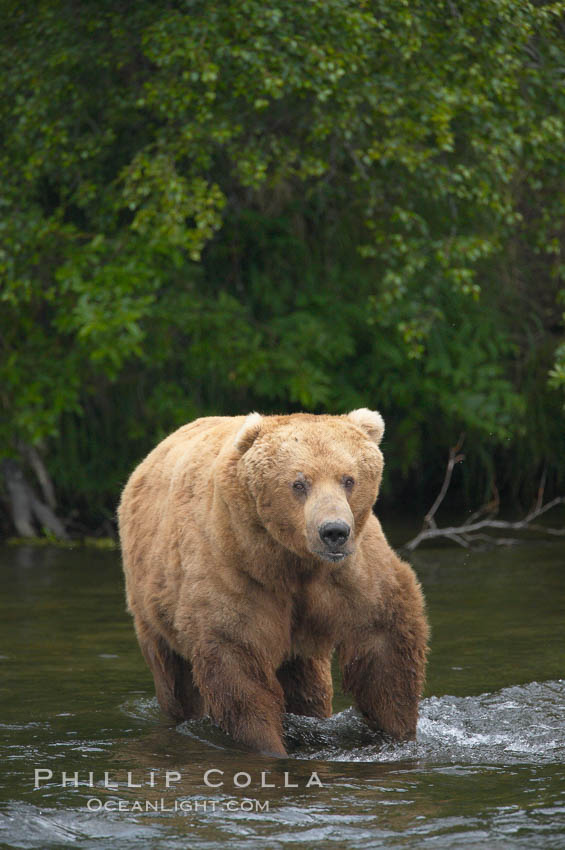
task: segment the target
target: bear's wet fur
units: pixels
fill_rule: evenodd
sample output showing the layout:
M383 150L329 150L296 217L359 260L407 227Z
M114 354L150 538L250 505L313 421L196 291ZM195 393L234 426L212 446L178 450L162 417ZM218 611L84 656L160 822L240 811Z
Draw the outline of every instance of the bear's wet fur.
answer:
M385 426L378 412L362 409L340 416L304 414L202 418L183 426L158 445L135 470L124 489L118 513L127 598L142 651L154 677L157 697L163 711L176 721L208 715L240 744L258 752L285 756L281 716L286 712L325 718L332 712L331 656L336 649L345 687L370 726L397 739L414 738L425 671L428 631L421 588L411 568L392 551L372 510L382 477L383 459L379 446Z

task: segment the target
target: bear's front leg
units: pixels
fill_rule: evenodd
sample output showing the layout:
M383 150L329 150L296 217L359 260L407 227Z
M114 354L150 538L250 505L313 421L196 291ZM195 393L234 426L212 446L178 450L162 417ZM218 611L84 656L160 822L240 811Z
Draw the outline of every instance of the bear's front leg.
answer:
M376 607L357 612L357 616L337 647L343 678L344 689L351 694L370 727L383 732L399 740L415 739L418 715L418 706L424 684L427 649L428 631L420 589L415 580L406 589L383 607L381 599Z
M193 677L205 702L205 710L217 724L237 742L259 753L283 757L287 755L283 741L282 718L284 707L284 694L275 672L271 670L259 651L254 646L237 644L230 640L216 640L208 641L193 652Z
M330 657L307 658L299 656L294 656L282 663L277 672L277 677L283 689L285 698L285 711L299 715L323 718L331 716L332 712L332 704L333 688Z

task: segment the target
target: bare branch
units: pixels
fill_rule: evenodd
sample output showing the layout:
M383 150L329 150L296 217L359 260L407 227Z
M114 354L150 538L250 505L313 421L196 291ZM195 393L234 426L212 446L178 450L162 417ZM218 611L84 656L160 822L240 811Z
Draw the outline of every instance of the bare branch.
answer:
M547 474L547 465L544 465L544 467L538 490L536 505L536 510L542 507L546 480Z
M434 516L445 497L451 481L454 465L465 458L459 452L463 442L462 434L457 445L450 450L444 481L438 495L430 509L425 516L423 526L420 532L402 547L412 552L423 541L440 538L447 538L465 548L469 548L480 542L498 545L511 545L520 541L516 538L495 537L482 532L490 530L532 531L554 536L565 536L565 526L561 528L552 528L533 522L557 506L565 503L565 497L558 497L543 505L546 475L546 468L542 474L535 505L523 519L514 522L495 519L499 506L499 494L493 482L493 497L491 501L472 514L461 525L438 528Z
M23 456L25 457L36 476L41 488L45 503L53 512L56 508L56 500L54 486L41 457L38 451L34 446L24 443L19 443L18 447Z
M13 522L18 534L24 537L34 537L36 533L35 522L42 528L50 532L60 539L69 539L64 525L49 505L43 502L36 494L33 488L27 481L19 464L14 459L5 459L0 466L0 472L4 480L12 513Z
M464 527L472 524L480 518L487 516L495 516L499 510L500 503L499 492L493 480L491 483L491 488L493 495L491 500L482 506L468 517L463 523Z
M431 528L437 528L434 517L436 512L443 500L449 487L455 465L464 459L464 455L458 453L463 444L464 440L464 434L461 434L456 445L450 449L449 458L443 483L439 493L436 499L424 518L424 525Z

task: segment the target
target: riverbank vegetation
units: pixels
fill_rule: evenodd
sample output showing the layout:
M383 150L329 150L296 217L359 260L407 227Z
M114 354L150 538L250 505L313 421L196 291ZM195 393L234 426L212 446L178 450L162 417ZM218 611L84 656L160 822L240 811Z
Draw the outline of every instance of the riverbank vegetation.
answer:
M433 3L345 0L226 1L180 0L169 4L46 0L36 5L10 3L0 38L0 276L0 447L4 477L1 529L10 534L19 481L25 480L43 509L28 502L27 525L53 533L45 507L68 533L111 533L118 494L135 463L168 431L198 415L302 410L338 413L363 405L380 409L386 422L384 506L422 513L443 480L446 454L464 431L466 460L452 484L458 508L487 501L495 488L505 504L528 509L543 475L548 499L565 491L565 265L563 257L565 205L565 4L475 0Z

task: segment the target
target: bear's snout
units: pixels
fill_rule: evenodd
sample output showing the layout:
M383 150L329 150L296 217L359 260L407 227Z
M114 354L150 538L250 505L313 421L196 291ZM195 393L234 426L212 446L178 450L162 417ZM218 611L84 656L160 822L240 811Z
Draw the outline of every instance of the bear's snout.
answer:
M340 492L335 492L336 488L326 486L313 489L312 497L307 500L305 507L305 516L307 544L310 552L326 561L337 562L353 554L354 550L354 537L355 521L350 507L347 501Z
M335 519L323 521L318 528L318 536L323 545L322 549L316 546L316 553L324 559L335 563L342 560L353 553L352 547L347 545L351 535L351 527L347 522L342 519L335 518Z
M351 529L349 525L341 520L325 522L319 527L319 535L322 541L331 551L339 548L345 544L349 537Z

